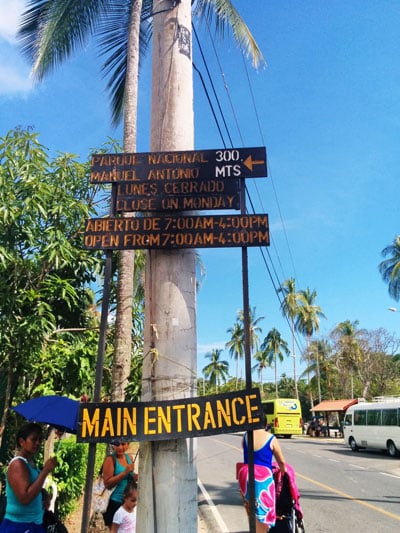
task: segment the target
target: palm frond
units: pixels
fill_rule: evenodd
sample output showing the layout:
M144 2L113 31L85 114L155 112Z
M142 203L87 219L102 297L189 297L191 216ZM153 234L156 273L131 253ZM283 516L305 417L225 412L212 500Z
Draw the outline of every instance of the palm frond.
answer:
M229 27L232 29L233 36L239 47L247 57L251 58L252 62L254 68L259 68L265 65L265 60L261 51L248 27L239 13L235 8L230 0L197 0L193 12L194 16L201 20L204 18L208 24L212 24L215 20L216 33L223 38L226 31Z
M388 289L389 295L397 301L400 299L400 236L397 236L394 240L392 244L384 248L381 253L383 257L388 257L384 260L379 264L379 270L381 274L383 281L388 284Z
M18 37L22 46L22 51L29 59L33 65L32 72L35 77L40 80L60 63L71 55L76 49L85 45L88 39L94 32L100 16L111 9L112 0L82 0L78 2L74 0L31 0L28 5L28 9L23 14Z
M98 43L100 54L105 57L102 68L103 76L108 80L106 86L111 98L112 120L114 125L118 125L123 118L127 66L129 26L131 17L132 3L130 0L115 0L110 11L100 20L98 36ZM142 20L140 29L139 40L139 69L143 60L147 53L151 39L152 29L151 22L148 17L148 2L144 2L141 17Z

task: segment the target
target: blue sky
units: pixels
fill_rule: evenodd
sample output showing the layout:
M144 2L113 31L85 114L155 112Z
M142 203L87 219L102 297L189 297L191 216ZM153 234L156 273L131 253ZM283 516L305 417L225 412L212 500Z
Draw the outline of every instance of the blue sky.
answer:
M213 33L204 26L196 27L230 135L233 146L267 146L269 178L258 178L247 182L255 211L269 213L272 244L268 250L267 263L275 283L294 276L298 290L308 287L317 291L317 301L328 318L321 323L320 334L327 334L342 320L359 320L360 327L371 329L384 328L397 335L400 330L400 313L388 312L388 307L398 305L390 297L378 271L382 250L399 233L400 113L400 4L398 0L320 0L294 1L253 0L251 12L247 14L249 1L240 0L233 2L245 19L263 52L267 66L256 73L242 57L231 38L213 43ZM32 126L40 135L41 142L51 150L74 153L85 161L91 149L100 147L109 137L121 139L121 128L111 128L109 106L100 72L101 61L90 45L38 85L33 85L29 77L29 68L19 53L14 37L17 17L25 3L19 0L0 0L0 136L16 126ZM205 366L204 354L214 348L223 348L229 337L226 330L234 324L238 310L242 307L241 249L200 249L207 275L198 297L198 369ZM249 248L250 304L261 317L262 339L274 326L291 345L290 328L280 314L278 297L259 249ZM216 127L198 76L194 73L195 149L214 149L231 144L227 136L222 140ZM150 54L143 66L140 80L138 138L137 151L149 151L149 116ZM193 55L196 66L207 76L195 41ZM292 362L289 358L278 370L293 375ZM273 381L272 368L263 378ZM223 357L231 362L228 352L224 350ZM208 83L210 98L216 103ZM236 373L233 360L230 373Z

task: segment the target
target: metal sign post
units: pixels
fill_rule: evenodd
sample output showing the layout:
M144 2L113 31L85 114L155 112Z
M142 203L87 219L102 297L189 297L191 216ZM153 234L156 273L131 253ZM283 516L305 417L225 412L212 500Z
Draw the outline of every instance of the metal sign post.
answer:
M250 321L249 289L248 278L248 261L247 246L242 246L242 274L243 296L244 330L245 369L246 381L246 390L251 390L252 386L251 363ZM255 514L255 490L254 467L254 447L253 430L247 431L248 455L248 464L249 520L249 529L250 533L256 533ZM241 211L242 215L246 215L246 202L245 193L246 195L245 178L241 179Z
M96 367L94 393L93 402L101 402L101 393L103 374L104 360L106 344L107 325L111 287L112 271L112 250L107 250L106 253L104 277L103 290L98 347L98 353ZM96 442L89 443L84 497L82 514L81 533L87 533L89 528L92 492L94 473L96 450ZM115 215L115 187L113 184L110 205L110 216Z

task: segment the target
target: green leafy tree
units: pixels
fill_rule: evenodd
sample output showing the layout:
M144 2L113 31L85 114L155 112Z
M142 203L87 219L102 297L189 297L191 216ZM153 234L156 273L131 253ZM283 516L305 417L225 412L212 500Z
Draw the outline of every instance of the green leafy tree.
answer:
M370 330L362 329L358 331L357 337L357 341L359 345L359 357L354 363L354 375L356 378L356 384L355 391L356 395L366 398L370 398L375 395L382 396L393 387L397 372L396 365L393 364L393 356L399 348L399 340L382 328L375 330Z
M379 270L385 283L388 284L389 295L397 301L400 301L400 234L393 241L393 243L384 248L381 253L385 259L379 265Z
M337 382L337 368L334 360L332 357L332 347L326 339L319 339L310 342L308 349L308 365L305 371L307 378L309 388L312 392L316 392L318 397L320 403L326 392L326 397L334 400L334 391L333 384ZM311 379L311 381L308 380L310 373L314 373L316 377ZM313 406L311 402L311 407Z
M104 57L103 71L108 80L107 85L112 103L112 117L115 124L119 123L124 115L124 151L136 152L136 126L139 56L139 50L144 53L148 44L150 23L148 16L151 11L151 1L142 4L142 0L119 2L107 2L88 0L76 2L32 0L23 16L20 33L23 51L32 65L32 71L35 79L40 81L77 49L85 46L91 37L95 38ZM112 396L115 401L124 399L130 372L132 351L132 331L133 327L131 310L133 305L135 255L133 250L123 250L118 255L117 309L114 340L114 355ZM142 6L145 16L141 26Z
M287 342L282 338L280 332L276 328L272 328L268 333L261 345L261 350L266 354L268 366L274 365L274 369L275 391L276 397L279 397L278 391L277 368L277 359L281 362L284 360L284 356L288 356L290 353Z
M0 219L2 227L0 238L0 372L5 376L4 407L0 429L2 435L10 403L15 398L25 398L34 391L39 382L53 373L55 392L64 393L67 387L67 380L61 378L62 368L44 368L42 357L51 336L59 330L71 328L87 329L92 325L87 314L89 303L93 303L92 284L101 267L100 254L84 250L82 246L82 231L85 220L95 211L95 190L89 186L88 166L77 162L70 154L60 154L52 159L45 148L39 143L37 134L17 128L0 139ZM59 371L58 380L54 377Z
M229 363L225 360L220 359L222 353L222 349L214 349L206 354L205 353L205 358L209 359L210 363L203 368L202 371L205 377L205 378L209 379L210 385L216 388L215 389L218 393L218 385L220 385L222 381L225 382L228 376L229 368Z
M337 363L343 382L345 385L345 394L352 399L354 396L354 377L357 372L357 366L361 358L360 331L358 328L359 323L358 319L354 321L346 320L337 325L332 332L332 337L335 343L335 348Z
M278 383L278 385L279 397L284 398L293 398L296 392L296 390L295 383L293 379L285 375L287 374L282 374L282 375Z

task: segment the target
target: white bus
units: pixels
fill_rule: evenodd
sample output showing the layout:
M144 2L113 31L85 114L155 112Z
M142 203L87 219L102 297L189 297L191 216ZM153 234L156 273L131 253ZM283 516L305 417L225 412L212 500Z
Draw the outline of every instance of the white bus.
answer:
M343 429L344 435L344 442L350 446L353 451L364 448L383 450L387 450L392 457L398 456L400 449L400 399L383 399L380 401L359 403L349 407L346 412Z

